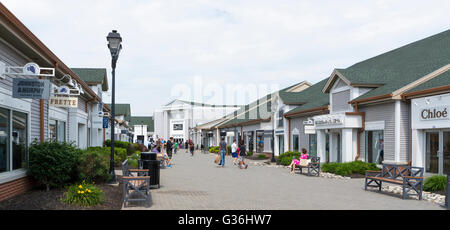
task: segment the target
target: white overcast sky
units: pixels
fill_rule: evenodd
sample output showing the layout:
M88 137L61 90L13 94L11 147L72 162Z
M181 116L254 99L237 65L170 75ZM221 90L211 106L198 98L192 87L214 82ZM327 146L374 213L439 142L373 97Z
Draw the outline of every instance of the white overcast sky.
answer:
M305 80L313 84L329 76L335 68L345 68L355 63L404 45L446 30L450 28L450 1L380 0L329 1L270 0L107 0L0 0L3 4L63 61L70 67L98 67L107 68L111 89L110 55L106 45L106 35L114 28L123 36L123 48L116 72L116 103L131 103L133 116L144 116L153 115L153 110L175 98L171 91L176 84L193 85L195 76L207 83L224 84L276 84L283 88ZM202 102L224 104L223 100L205 96ZM110 96L105 96L104 101L110 104Z

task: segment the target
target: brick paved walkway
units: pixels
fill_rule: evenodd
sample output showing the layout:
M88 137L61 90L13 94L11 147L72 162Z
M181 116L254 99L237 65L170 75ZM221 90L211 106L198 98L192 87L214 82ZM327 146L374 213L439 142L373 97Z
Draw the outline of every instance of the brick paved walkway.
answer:
M241 170L231 164L231 158L226 157L226 168L219 168L213 163L214 155L197 152L193 158L183 151L174 154L173 163L173 168L161 169L161 189L151 189L151 206L148 210L208 210L212 209L225 210L263 210L267 209L282 210L302 210L306 209L321 210L338 210L342 209L351 210L392 209L396 210L411 209L427 209L444 210L440 206L427 201L409 200L402 200L399 195L380 194L376 192L364 191L364 179L343 180L311 177L300 175L291 175L288 169L263 166L251 166L246 170ZM147 209L139 205L127 207L127 210Z

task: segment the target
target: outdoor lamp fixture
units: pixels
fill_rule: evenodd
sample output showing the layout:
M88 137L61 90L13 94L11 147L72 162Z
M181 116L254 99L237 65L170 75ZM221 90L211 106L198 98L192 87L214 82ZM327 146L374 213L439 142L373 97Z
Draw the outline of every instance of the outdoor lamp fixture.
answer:
M116 178L114 170L114 145L115 139L113 130L115 126L114 124L115 118L115 71L116 65L119 55L120 52L122 48L121 41L122 43L122 39L119 33L117 33L117 30L114 30L108 34L107 39L108 43L108 47L111 53L112 59L112 93L111 114L112 118L111 119L111 148L110 167L110 171L111 179L110 183L116 183Z

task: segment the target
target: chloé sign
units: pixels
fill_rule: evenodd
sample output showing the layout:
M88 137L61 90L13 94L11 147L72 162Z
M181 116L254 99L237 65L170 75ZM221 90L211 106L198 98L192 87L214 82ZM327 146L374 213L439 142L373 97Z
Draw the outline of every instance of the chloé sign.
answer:
M428 108L421 110L420 116L422 120L437 120L450 119L448 107L445 106L441 107Z

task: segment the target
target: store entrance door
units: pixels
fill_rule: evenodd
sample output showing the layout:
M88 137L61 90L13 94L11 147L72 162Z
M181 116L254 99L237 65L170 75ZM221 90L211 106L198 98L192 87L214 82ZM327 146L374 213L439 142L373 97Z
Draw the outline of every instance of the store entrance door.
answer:
M450 174L450 131L433 131L431 132L426 132L426 172L430 173L441 174Z

